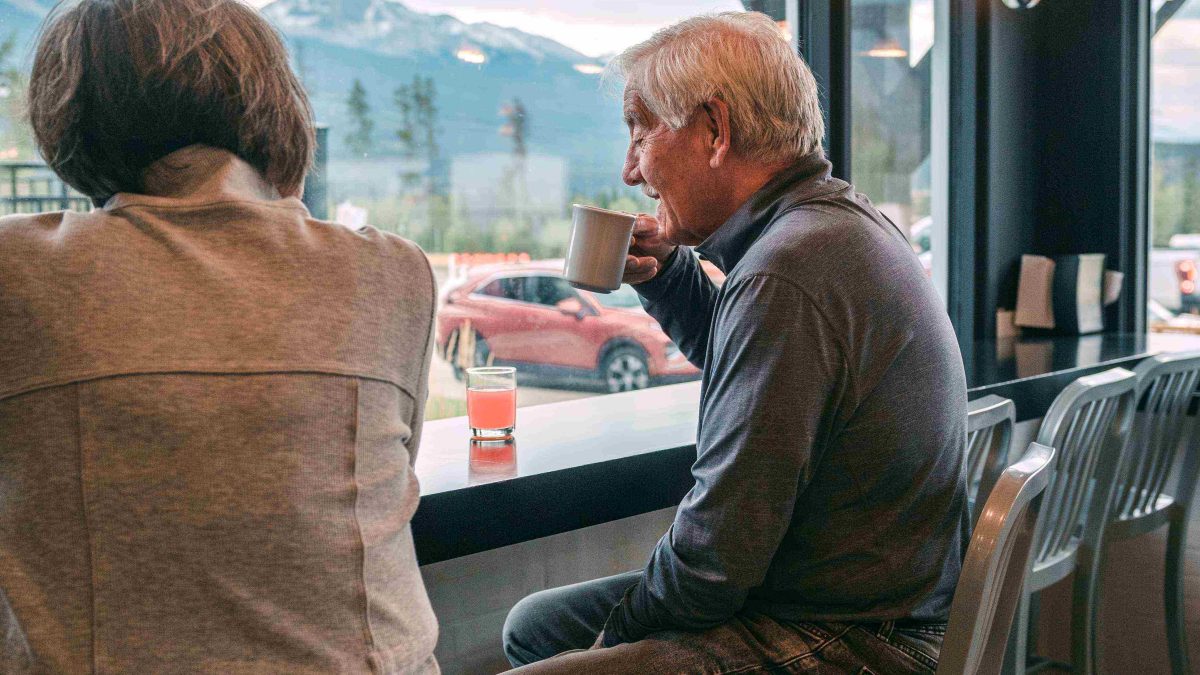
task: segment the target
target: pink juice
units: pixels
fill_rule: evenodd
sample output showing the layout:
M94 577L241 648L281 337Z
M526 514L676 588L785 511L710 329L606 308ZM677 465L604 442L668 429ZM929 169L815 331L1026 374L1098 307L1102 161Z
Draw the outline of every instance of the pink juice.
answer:
M474 429L507 429L515 426L516 406L516 389L467 389L467 408L470 427Z

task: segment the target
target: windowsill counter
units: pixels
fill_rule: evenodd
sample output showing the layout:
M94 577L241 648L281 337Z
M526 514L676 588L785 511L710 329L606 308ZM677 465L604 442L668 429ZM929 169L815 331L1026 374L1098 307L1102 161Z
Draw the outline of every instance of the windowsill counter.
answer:
M471 445L465 417L426 423L416 468L422 489L421 503L412 523L419 561L424 565L674 506L692 485L690 469L694 456L700 382L692 382L635 392L520 408L515 439L511 445ZM971 400L992 393L1015 400L1019 421L1040 418L1059 391L1076 378L1117 366L1131 367L1151 353L1200 349L1200 336L1157 334L1105 334L1101 335L1003 339L977 342L964 356Z

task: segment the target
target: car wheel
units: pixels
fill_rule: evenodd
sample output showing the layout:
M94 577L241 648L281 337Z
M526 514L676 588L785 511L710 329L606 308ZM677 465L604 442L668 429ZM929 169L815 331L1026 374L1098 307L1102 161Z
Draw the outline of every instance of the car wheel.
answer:
M477 367L491 365L490 349L486 341L482 336L475 332L474 335L474 352L472 362L472 367ZM455 346L455 352L450 359L455 379L462 382L465 378L465 372L460 364L458 356L458 349L460 345L460 333L456 330L451 337L452 342Z
M600 374L603 382L609 393L614 393L644 389L650 385L649 369L645 356L637 349L630 347L618 347L607 354L601 363Z

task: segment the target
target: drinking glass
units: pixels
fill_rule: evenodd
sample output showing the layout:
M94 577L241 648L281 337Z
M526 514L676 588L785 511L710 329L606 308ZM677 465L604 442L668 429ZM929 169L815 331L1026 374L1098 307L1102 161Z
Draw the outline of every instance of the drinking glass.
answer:
M485 440L499 440L511 437L515 427L516 407L516 392L515 367L477 367L466 370L468 422L473 438Z

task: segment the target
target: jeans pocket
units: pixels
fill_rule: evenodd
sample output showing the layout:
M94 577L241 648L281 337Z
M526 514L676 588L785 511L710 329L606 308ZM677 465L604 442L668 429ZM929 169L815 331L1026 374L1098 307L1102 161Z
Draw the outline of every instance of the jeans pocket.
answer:
M944 625L939 626L932 624L928 626L898 627L891 633L887 643L892 647L902 652L932 671L936 670L944 633Z

